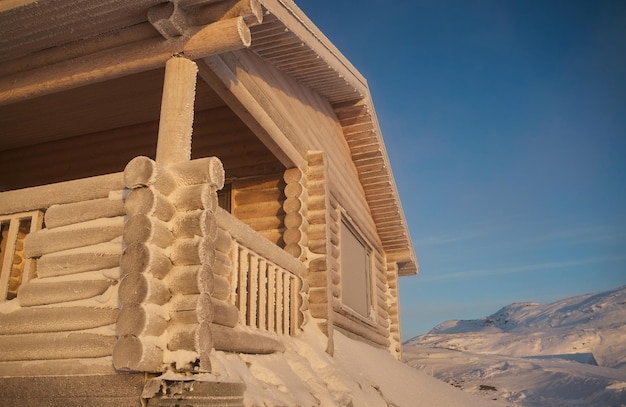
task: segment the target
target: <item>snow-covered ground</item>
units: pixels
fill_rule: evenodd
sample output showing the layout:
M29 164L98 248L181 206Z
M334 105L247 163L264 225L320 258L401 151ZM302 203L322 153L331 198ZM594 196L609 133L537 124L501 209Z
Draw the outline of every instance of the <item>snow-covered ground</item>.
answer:
M310 406L375 407L485 407L493 405L438 380L395 359L387 352L348 338L338 332L334 333L335 349L333 358L326 353L326 338L313 323L306 324L304 333L295 338L286 338L286 352L269 355L247 355L219 352L215 352L212 359L214 372L208 380L245 381L247 388L244 400L245 406L291 406L306 407Z
M409 365L468 392L480 395L503 406L547 407L576 406L626 407L626 286L615 290L570 298L550 304L522 303L509 305L489 317L470 321L448 321L436 327L429 334L410 339L404 346L404 358Z

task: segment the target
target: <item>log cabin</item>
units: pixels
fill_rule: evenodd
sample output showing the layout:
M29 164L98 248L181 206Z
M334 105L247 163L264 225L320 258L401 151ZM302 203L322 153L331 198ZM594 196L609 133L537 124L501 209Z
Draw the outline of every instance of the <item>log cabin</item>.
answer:
M291 0L10 0L0 3L0 383L5 401L12 405L53 405L148 406L174 405L145 391L150 379L172 370L194 377L211 371L211 351L263 354L283 351L283 337L298 336L305 324L315 324L328 339L327 352L333 353L333 331L401 356L398 277L418 274L418 265L366 80ZM202 401L188 401L187 405L240 405L244 384L197 381L196 394L204 394Z

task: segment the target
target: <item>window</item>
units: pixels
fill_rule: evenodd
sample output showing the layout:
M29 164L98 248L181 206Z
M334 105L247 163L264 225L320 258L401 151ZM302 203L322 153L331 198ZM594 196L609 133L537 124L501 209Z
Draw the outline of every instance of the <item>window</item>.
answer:
M370 317L370 311L372 307L371 284L371 250L353 226L349 224L346 220L342 220L340 233L341 245L341 296L343 305L349 308L364 317Z
M26 281L32 278L34 273L33 260L27 259L25 255L23 246L26 235L41 227L42 219L42 213L38 211L22 213L6 216L0 216L0 302L13 299L17 296L17 291L23 281Z
M220 207L229 213L232 213L232 184L225 184L223 188L217 191L218 199L218 206Z

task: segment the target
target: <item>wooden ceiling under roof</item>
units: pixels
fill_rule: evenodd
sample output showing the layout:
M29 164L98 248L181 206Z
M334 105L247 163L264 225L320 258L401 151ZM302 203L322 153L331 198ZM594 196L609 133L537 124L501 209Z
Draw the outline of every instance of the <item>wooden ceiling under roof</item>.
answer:
M291 0L260 0L265 12L263 23L251 27L252 43L250 48L260 56L327 99L334 108L341 124L371 210L386 251L391 261L398 261L401 275L417 274L417 265L406 222L371 101L366 81L350 63L297 7ZM97 0L47 1L13 0L0 6L0 80L14 74L60 62L59 54L80 59L84 53L93 53L103 48L123 45L129 38L133 41L159 38L159 33L148 23L147 10L167 0ZM0 111L0 121L15 114L9 110L24 102L30 108L38 109L44 117L40 123L21 123L22 130L11 133L5 130L6 121L0 124L0 151L92 131L95 127L112 128L117 125L133 126L121 105L132 106L131 96L128 102L113 98L108 99L109 118L96 124L84 120L94 102L86 93L92 85L67 92L75 92L77 114L74 120L66 120L58 131L44 134L46 120L53 120L60 105L47 103L49 111L37 106L39 98L4 106ZM238 3L230 0L180 0L179 5L184 8L195 8L217 4ZM138 115L149 121L154 119L154 107L148 104L139 108ZM100 91L106 95L109 82ZM146 93L159 91L154 88L147 88ZM64 49L63 53L55 52L58 47ZM211 99L208 95L206 104L211 105ZM120 31L129 35L116 35ZM123 88L123 79L118 84Z
M48 95L0 107L0 190L20 188L121 171L129 160L138 155L145 155L154 159L164 73L163 68ZM284 167L247 127L203 81L198 81L195 105L194 134L192 149L192 158L218 156L223 162L227 177L238 178L284 171ZM33 121L33 112L37 112L37 119Z

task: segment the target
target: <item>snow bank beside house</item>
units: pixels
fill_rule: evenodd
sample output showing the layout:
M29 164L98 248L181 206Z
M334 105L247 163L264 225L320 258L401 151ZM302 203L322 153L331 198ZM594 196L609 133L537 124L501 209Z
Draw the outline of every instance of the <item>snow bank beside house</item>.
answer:
M491 405L480 398L470 395L431 377L396 360L387 352L353 340L335 332L335 354L333 358L325 352L327 338L316 328L313 322L305 326L305 332L296 338L285 338L287 352L268 355L250 355L214 352L212 356L214 373L219 380L243 380L247 387L244 400L246 406L323 406L384 407L388 406L405 407L483 407Z

